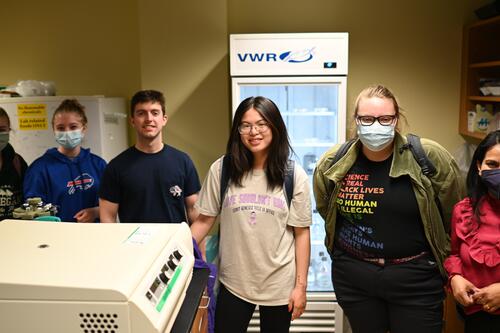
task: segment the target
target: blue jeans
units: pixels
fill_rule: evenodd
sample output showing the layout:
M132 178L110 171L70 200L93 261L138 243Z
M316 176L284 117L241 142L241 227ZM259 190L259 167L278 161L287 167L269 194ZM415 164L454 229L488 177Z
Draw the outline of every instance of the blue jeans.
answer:
M354 333L385 333L389 331L393 333L441 333L443 316L443 301L445 297L443 280L436 263L431 255L414 259L404 263L381 266L352 257L341 250L335 250L332 259L332 279L337 299L349 320Z

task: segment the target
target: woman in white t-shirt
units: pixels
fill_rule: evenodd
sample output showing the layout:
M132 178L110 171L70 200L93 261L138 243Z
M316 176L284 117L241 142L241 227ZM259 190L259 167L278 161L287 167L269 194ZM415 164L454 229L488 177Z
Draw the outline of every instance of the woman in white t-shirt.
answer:
M216 218L220 214L219 277L221 284L217 300L215 320L215 332L245 333L256 306L259 305L261 332L289 332L290 321L296 319L305 311L306 298L307 273L310 255L310 239L311 209L309 184L307 174L299 165L295 165L293 177L293 195L289 206L283 187L286 169L291 150L286 127L277 106L267 98L259 96L246 98L237 108L226 150L227 160L225 167L229 181L226 192L221 199L221 185L222 157L213 163L205 180L195 206L201 214L190 227L195 239L199 244L210 230Z

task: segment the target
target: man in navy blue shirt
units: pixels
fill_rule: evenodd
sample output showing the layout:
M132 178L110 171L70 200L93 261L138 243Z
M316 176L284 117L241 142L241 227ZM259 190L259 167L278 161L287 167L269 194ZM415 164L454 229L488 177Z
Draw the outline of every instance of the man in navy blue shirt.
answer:
M192 160L187 154L163 143L162 136L162 130L167 123L168 117L165 112L165 100L162 93L154 90L144 90L136 93L131 100L131 124L136 132L136 144L126 150L109 162L104 172L99 193L100 217L101 222L116 222L118 215L120 222L191 222L198 216L194 207L200 188L200 181Z

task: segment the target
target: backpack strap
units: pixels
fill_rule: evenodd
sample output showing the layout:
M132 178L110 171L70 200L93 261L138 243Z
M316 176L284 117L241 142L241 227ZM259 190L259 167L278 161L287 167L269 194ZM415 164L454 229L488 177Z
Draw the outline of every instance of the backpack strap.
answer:
M288 207L290 208L292 197L293 199L294 179L294 172L295 162L292 160L288 160L285 171L284 181L284 185L283 185L286 198Z
M230 155L226 154L224 156L222 161L220 185L220 207L222 210L223 200L224 198L226 193L230 178L229 171Z
M330 162L330 165L328 165L327 169L331 168L334 165L346 154L349 149L354 143L356 141L355 139L351 139L351 140L346 141L342 144L333 157ZM333 181L329 181L327 186L328 200L330 200L333 193L334 184Z
M15 154L12 161L13 163L14 169L15 169L17 174L18 174L20 178L22 178L22 174L20 158L18 154Z
M412 134L407 134L408 146L407 148L411 151L413 156L421 168L424 175L430 178L435 175L437 171L435 167L428 157L423 148L419 136Z
M355 140L356 139L351 139L351 140L344 142L340 147L333 158L329 167L333 166L336 163L346 154L350 147L354 144Z
M432 162L428 157L425 151L422 146L419 136L412 134L407 134L408 143L400 148L400 152L404 151L404 149L410 149L413 156L419 165L423 173L431 182L433 185L432 178L437 172L436 168ZM434 199L441 217L441 220L444 221L444 216L442 206L437 194L436 192Z

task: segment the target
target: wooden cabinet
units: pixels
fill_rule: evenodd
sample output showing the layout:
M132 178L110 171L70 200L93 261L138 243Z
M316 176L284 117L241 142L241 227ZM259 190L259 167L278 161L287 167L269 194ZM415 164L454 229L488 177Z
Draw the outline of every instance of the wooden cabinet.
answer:
M210 300L206 287L201 298L198 308L190 333L208 333L208 310L209 302L215 300Z
M500 110L500 96L484 96L480 90L480 79L495 79L500 80L500 16L489 19L480 21L464 28L464 35L462 57L462 71L459 133L467 139L477 141L483 139L486 133L468 130L468 111L475 110L476 104L480 104L485 107L497 112Z
M459 318L456 308L456 303L453 296L451 292L448 292L446 298L444 302L444 307L443 311L444 313L443 324L443 328L442 333L464 333L464 325L463 320Z

